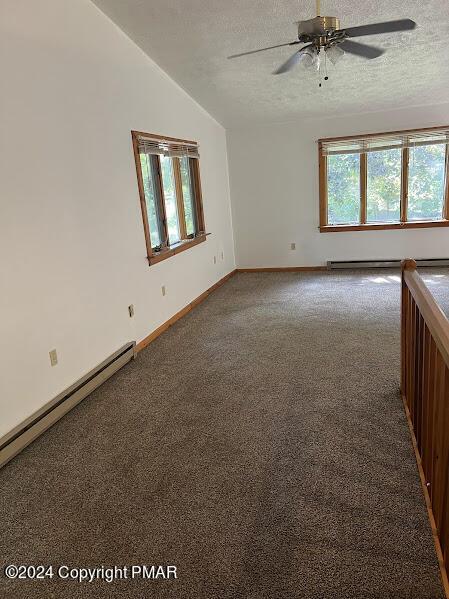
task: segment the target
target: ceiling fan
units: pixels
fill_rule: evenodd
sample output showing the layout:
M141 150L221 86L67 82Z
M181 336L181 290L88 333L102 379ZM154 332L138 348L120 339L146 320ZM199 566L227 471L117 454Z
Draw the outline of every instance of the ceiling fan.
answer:
M289 71L299 63L303 63L306 67L318 70L320 69L320 53L323 49L326 58L329 58L334 65L345 52L369 59L377 58L384 53L383 49L353 41L349 38L412 30L416 28L416 23L409 19L404 19L340 29L340 22L337 17L327 16L320 16L320 0L316 0L317 16L312 19L298 22L298 39L291 42L286 43L232 55L227 58L231 59L284 46L294 46L300 44L305 44L277 69L273 73L280 74Z

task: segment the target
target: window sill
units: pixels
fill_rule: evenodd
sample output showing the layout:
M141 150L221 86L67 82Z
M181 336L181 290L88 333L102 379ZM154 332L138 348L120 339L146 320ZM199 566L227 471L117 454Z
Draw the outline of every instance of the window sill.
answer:
M437 221L413 221L401 223L374 223L351 225L327 225L319 227L320 232L324 233L331 232L361 231L368 230L380 230L422 228L443 227L449 227L449 220L439 220Z
M207 234L201 234L194 238L181 241L167 249L157 252L150 256L148 258L149 265L152 265L162 261L181 252L199 244L205 241Z

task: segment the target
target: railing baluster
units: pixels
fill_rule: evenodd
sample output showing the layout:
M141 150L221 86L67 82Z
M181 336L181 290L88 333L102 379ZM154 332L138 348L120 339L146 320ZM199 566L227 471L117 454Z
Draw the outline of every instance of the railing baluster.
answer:
M440 400L442 405L441 412L441 418L438 426L441 430L441 448L440 463L441 483L439 487L439 512L438 533L445 562L447 568L449 565L449 492L448 486L449 446L449 372L447 366L443 371L443 378L442 391Z
M439 351L437 349L436 364L435 387L435 393L433 409L433 441L432 464L432 468L430 492L430 497L435 511L438 500L438 484L441 478L441 473L439 472L440 464L441 445L442 441L443 430L440 425L441 421L441 410L443 405L444 391L444 371L446 367Z
M424 472L427 473L429 466L429 456L430 452L429 443L429 382L430 356L430 344L431 338L430 333L424 322L423 353L422 361L423 375L422 400L422 443L421 458Z
M416 372L416 437L419 450L422 455L422 390L423 379L422 374L423 340L424 321L417 307L416 309L416 332L417 346L415 358Z
M437 350L433 339L431 337L429 349L429 397L428 405L429 419L429 428L428 432L429 436L429 459L427 472L425 472L427 481L429 486L429 492L431 499L433 499L434 493L434 479L436 455L435 430L436 430L436 412L437 402L435 401L436 379L436 372Z
M415 389L415 334L414 330L415 316L416 305L412 297L410 315L410 325L409 323L411 337L410 342L410 359L409 363L410 369L410 398L409 402L410 406L410 413L413 425L415 421L414 415L414 411L415 403L414 405Z
M413 421L413 399L414 395L413 376L414 352L413 325L414 299L410 293L410 304L408 320L409 320L409 357L408 361L409 373L409 396L408 401L412 423Z

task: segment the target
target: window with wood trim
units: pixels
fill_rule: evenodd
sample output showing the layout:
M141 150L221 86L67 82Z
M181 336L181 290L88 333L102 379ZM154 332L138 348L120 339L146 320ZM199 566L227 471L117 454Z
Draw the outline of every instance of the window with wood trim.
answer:
M319 151L320 227L321 232L375 229L391 229L442 226L449 226L449 126L443 127L339 138L322 139L318 141Z
M153 264L200 243L206 239L199 166L199 148L196 142L132 131L132 137L146 244L149 263Z

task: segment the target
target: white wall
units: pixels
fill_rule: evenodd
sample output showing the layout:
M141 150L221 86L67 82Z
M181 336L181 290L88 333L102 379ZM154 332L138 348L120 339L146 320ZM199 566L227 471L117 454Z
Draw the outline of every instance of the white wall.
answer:
M319 233L318 159L316 142L318 138L449 124L449 103L427 107L419 107L382 113L370 113L337 118L315 119L228 131L228 148L237 267L321 266L328 260L419 257L449 257L449 228L323 233ZM296 243L296 251L290 249L291 241Z
M235 267L229 197L225 130L167 76L88 0L1 0L1 147L0 248L1 274L0 437L128 341L143 338ZM130 133L131 129L196 140L200 143L202 183L206 224L212 235L202 244L150 268L147 262ZM56 347L60 363L51 369L48 351ZM135 319L128 318L127 305L135 304ZM163 283L168 290L165 299L160 292Z

